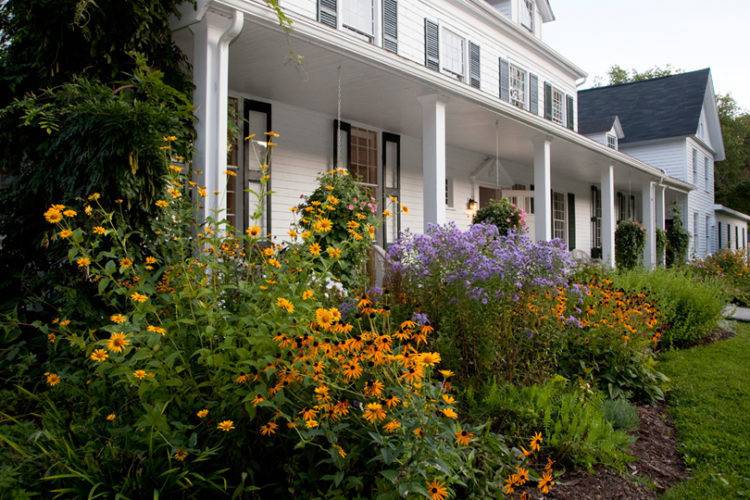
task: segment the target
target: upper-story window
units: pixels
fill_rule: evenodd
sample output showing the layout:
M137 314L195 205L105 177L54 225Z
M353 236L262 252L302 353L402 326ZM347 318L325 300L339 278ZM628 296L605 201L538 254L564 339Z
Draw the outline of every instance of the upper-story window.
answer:
M556 123L562 125L565 123L564 118L564 94L559 90L553 87L552 86L551 96L552 120Z
M697 186L698 180L698 153L697 149L692 149L692 164L693 184Z
M704 157L704 180L705 186L704 186L706 191L709 191L710 165L710 161L708 157Z
M441 65L443 70L460 80L464 79L465 69L465 64L464 60L465 56L465 39L448 29L443 29L441 34L442 38L441 51Z
M534 33L535 29L534 14L534 0L523 0L522 2L520 16L521 24L525 27L531 32Z
M526 88L527 72L512 64L510 66L510 102L517 107L524 109L526 108Z
M617 150L618 148L618 137L613 134L609 133L606 135L607 141L607 146L612 149Z
M374 38L374 4L373 0L348 0L345 2L341 2L341 7L342 25L360 35L364 36L368 41L372 42Z

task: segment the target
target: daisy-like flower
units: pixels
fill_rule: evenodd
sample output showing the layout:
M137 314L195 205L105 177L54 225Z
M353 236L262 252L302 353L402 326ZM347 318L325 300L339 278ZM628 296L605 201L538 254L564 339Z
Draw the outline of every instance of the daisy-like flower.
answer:
M100 226L94 226L92 230L94 234L99 235L105 235L107 231L106 230L104 227Z
M113 411L112 413L108 414L105 418L108 422L113 422L116 420L117 416Z
M134 262L130 259L131 258L125 257L121 259L120 259L119 263L122 268L128 268L132 267L133 263Z
M224 420L220 422L219 422L217 426L217 430L218 429L225 432L229 432L235 429L234 422L231 420Z
M385 401L386 405L389 409L394 408L399 404L401 400L396 396L394 395L390 397Z
M319 426L319 422L318 421L314 419L310 419L305 422L306 427L311 429Z
M263 436L269 436L274 435L277 431L279 426L275 422L269 421L269 422L260 427L260 434Z
M377 403L368 403L365 408L363 415L364 419L371 423L375 423L381 421L385 419L387 415L381 404Z
M127 317L125 315L121 314L117 313L119 314L114 314L110 316L110 320L114 323L119 324L121 324L127 321Z
M448 407L450 408L447 408L441 409L441 413L446 417L450 419L454 420L458 419L458 415L456 411L452 408Z
M261 233L262 231L261 227L257 225L249 226L246 230L246 234L251 237L254 238L258 237Z
M454 397L452 395L448 394L443 394L442 397L443 401L447 404L451 405L455 403L456 401Z
M398 420L394 419L386 423L383 427L386 432L391 433L395 432L399 429L401 428L401 424Z
M51 387L53 387L58 384L59 384L61 380L60 376L54 373L49 372L45 372L44 374L46 383Z
M345 458L347 455L346 451L339 445L334 445L336 449L338 454L341 458Z
M153 373L147 371L142 369L138 369L133 372L133 375L136 379L141 380L152 377Z
M101 198L101 194L97 192L94 192L89 195L87 199L90 201L96 201L100 199Z
M65 217L71 218L76 216L77 214L76 210L68 209L62 212Z
M58 233L58 235L61 239L65 239L70 238L73 234L73 232L72 231L68 229L64 229Z
M540 444L543 440L542 434L538 431L532 438L530 442L530 447L532 451L539 451L541 447L540 448Z
M309 245L308 250L312 256L319 256L321 253L321 246L317 243L311 243L313 244Z
M174 458L178 461L182 462L186 460L188 453L186 450L180 448L175 451Z
M314 291L310 289L303 291L302 298L304 300L308 300L313 298L314 296Z
M462 446L467 446L471 442L474 437L474 434L469 432L465 430L460 430L455 433L456 442Z
M80 268L84 268L88 267L91 263L91 260L87 257L79 257L76 261L77 266Z
M345 364L342 368L344 376L349 380L356 380L361 376L363 371L361 366L357 362L352 360Z
M453 377L456 374L452 371L447 369L443 370L440 370L439 373L446 379Z
M96 349L90 354L89 358L93 361L100 363L105 361L107 360L109 356L107 352L103 349Z
M448 498L448 491L446 487L438 479L426 484L427 491L429 495L431 500L444 500Z
M256 394L256 395L252 401L253 406L256 406L264 401L265 399L262 395L258 394Z
M548 494L551 490L554 483L553 478L551 472L545 472L540 479L537 485L538 490L543 494Z
M152 256L147 256L145 259L145 263L151 265L155 264L158 262L157 258L156 258Z
M159 208L161 208L163 209L167 207L168 207L169 203L167 200L162 199L155 201L155 205Z
M160 326L150 325L147 326L147 331L161 335L166 335L167 331L166 329Z
M62 211L58 208L56 206L52 206L44 213L44 217L47 222L54 224L60 222L63 218Z
M119 353L123 351L128 344L129 346L129 341L126 334L121 332L112 333L110 338L108 341L106 346L109 351Z
M131 300L138 303L143 303L147 301L149 297L145 295L137 292L133 292L130 296Z
M313 224L313 230L320 233L325 233L331 231L333 225L330 219L326 218L321 218L316 220Z
M279 297L276 301L276 305L283 310L290 314L294 312L295 308L294 304L292 303L287 299L283 297Z
M196 412L196 416L201 419L202 419L208 416L209 412L210 411L206 408L204 408Z
M331 246L329 247L328 247L326 251L330 258L334 259L338 259L342 256L342 251L338 248Z

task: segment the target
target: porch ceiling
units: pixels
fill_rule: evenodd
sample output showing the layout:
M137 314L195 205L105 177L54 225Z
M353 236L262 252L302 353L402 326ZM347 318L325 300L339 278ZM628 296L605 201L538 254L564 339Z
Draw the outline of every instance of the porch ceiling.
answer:
M337 80L340 67L342 84L342 120L358 122L388 131L421 138L421 108L417 98L422 95L439 93L445 96L447 103L446 112L447 144L493 156L496 148L496 120L499 133L500 158L528 167L530 173L533 162L533 140L542 136L540 131L499 110L493 110L412 77L408 77L378 62L363 60L342 49L337 49L299 33L290 36L246 13L244 28L229 49L229 86L232 91L277 101L335 116L337 108ZM615 182L618 187L625 188L654 177L627 165L617 163L597 152L557 136L552 140L551 155L553 181L559 176L571 181L598 182L602 165L615 164ZM192 43L188 29L175 34L176 41L190 57ZM290 54L302 55L303 65L298 65L292 61Z

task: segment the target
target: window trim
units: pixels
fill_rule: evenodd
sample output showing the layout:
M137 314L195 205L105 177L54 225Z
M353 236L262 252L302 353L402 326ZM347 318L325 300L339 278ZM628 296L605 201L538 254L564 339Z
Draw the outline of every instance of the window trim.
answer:
M509 100L510 104L521 109L528 110L528 102L529 94L528 90L529 84L529 72L524 69L520 66L509 61ZM514 91L519 91L518 89L514 87L514 79L517 83L519 80L514 78L514 71L522 78L521 82L523 87L520 91L522 93L522 99L518 99L514 98Z
M455 30L440 23L438 23L440 35L438 42L440 54L441 54L439 64L441 74L442 73L453 77L462 82L466 82L467 60L467 38L461 35ZM447 54L449 52L444 45L451 36L453 36L461 41L461 72L460 74L450 69L446 68ZM450 34L446 37L446 32Z
M550 83L551 90L550 97L551 119L552 122L562 126L566 126L566 95L563 91L551 84ZM560 96L559 100L560 110L560 117L559 122L555 116L555 98L556 92Z

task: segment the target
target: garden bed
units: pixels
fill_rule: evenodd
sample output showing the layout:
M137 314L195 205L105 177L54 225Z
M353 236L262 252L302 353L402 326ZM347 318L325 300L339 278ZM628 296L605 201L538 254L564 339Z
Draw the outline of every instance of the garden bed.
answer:
M561 479L552 496L561 499L595 499L612 498L645 499L656 498L658 493L663 492L687 476L685 467L678 453L674 428L663 404L652 406L642 406L638 408L640 424L635 434L636 440L630 449L637 460L629 465L626 473L620 473L600 467L594 474L583 471L575 471Z

